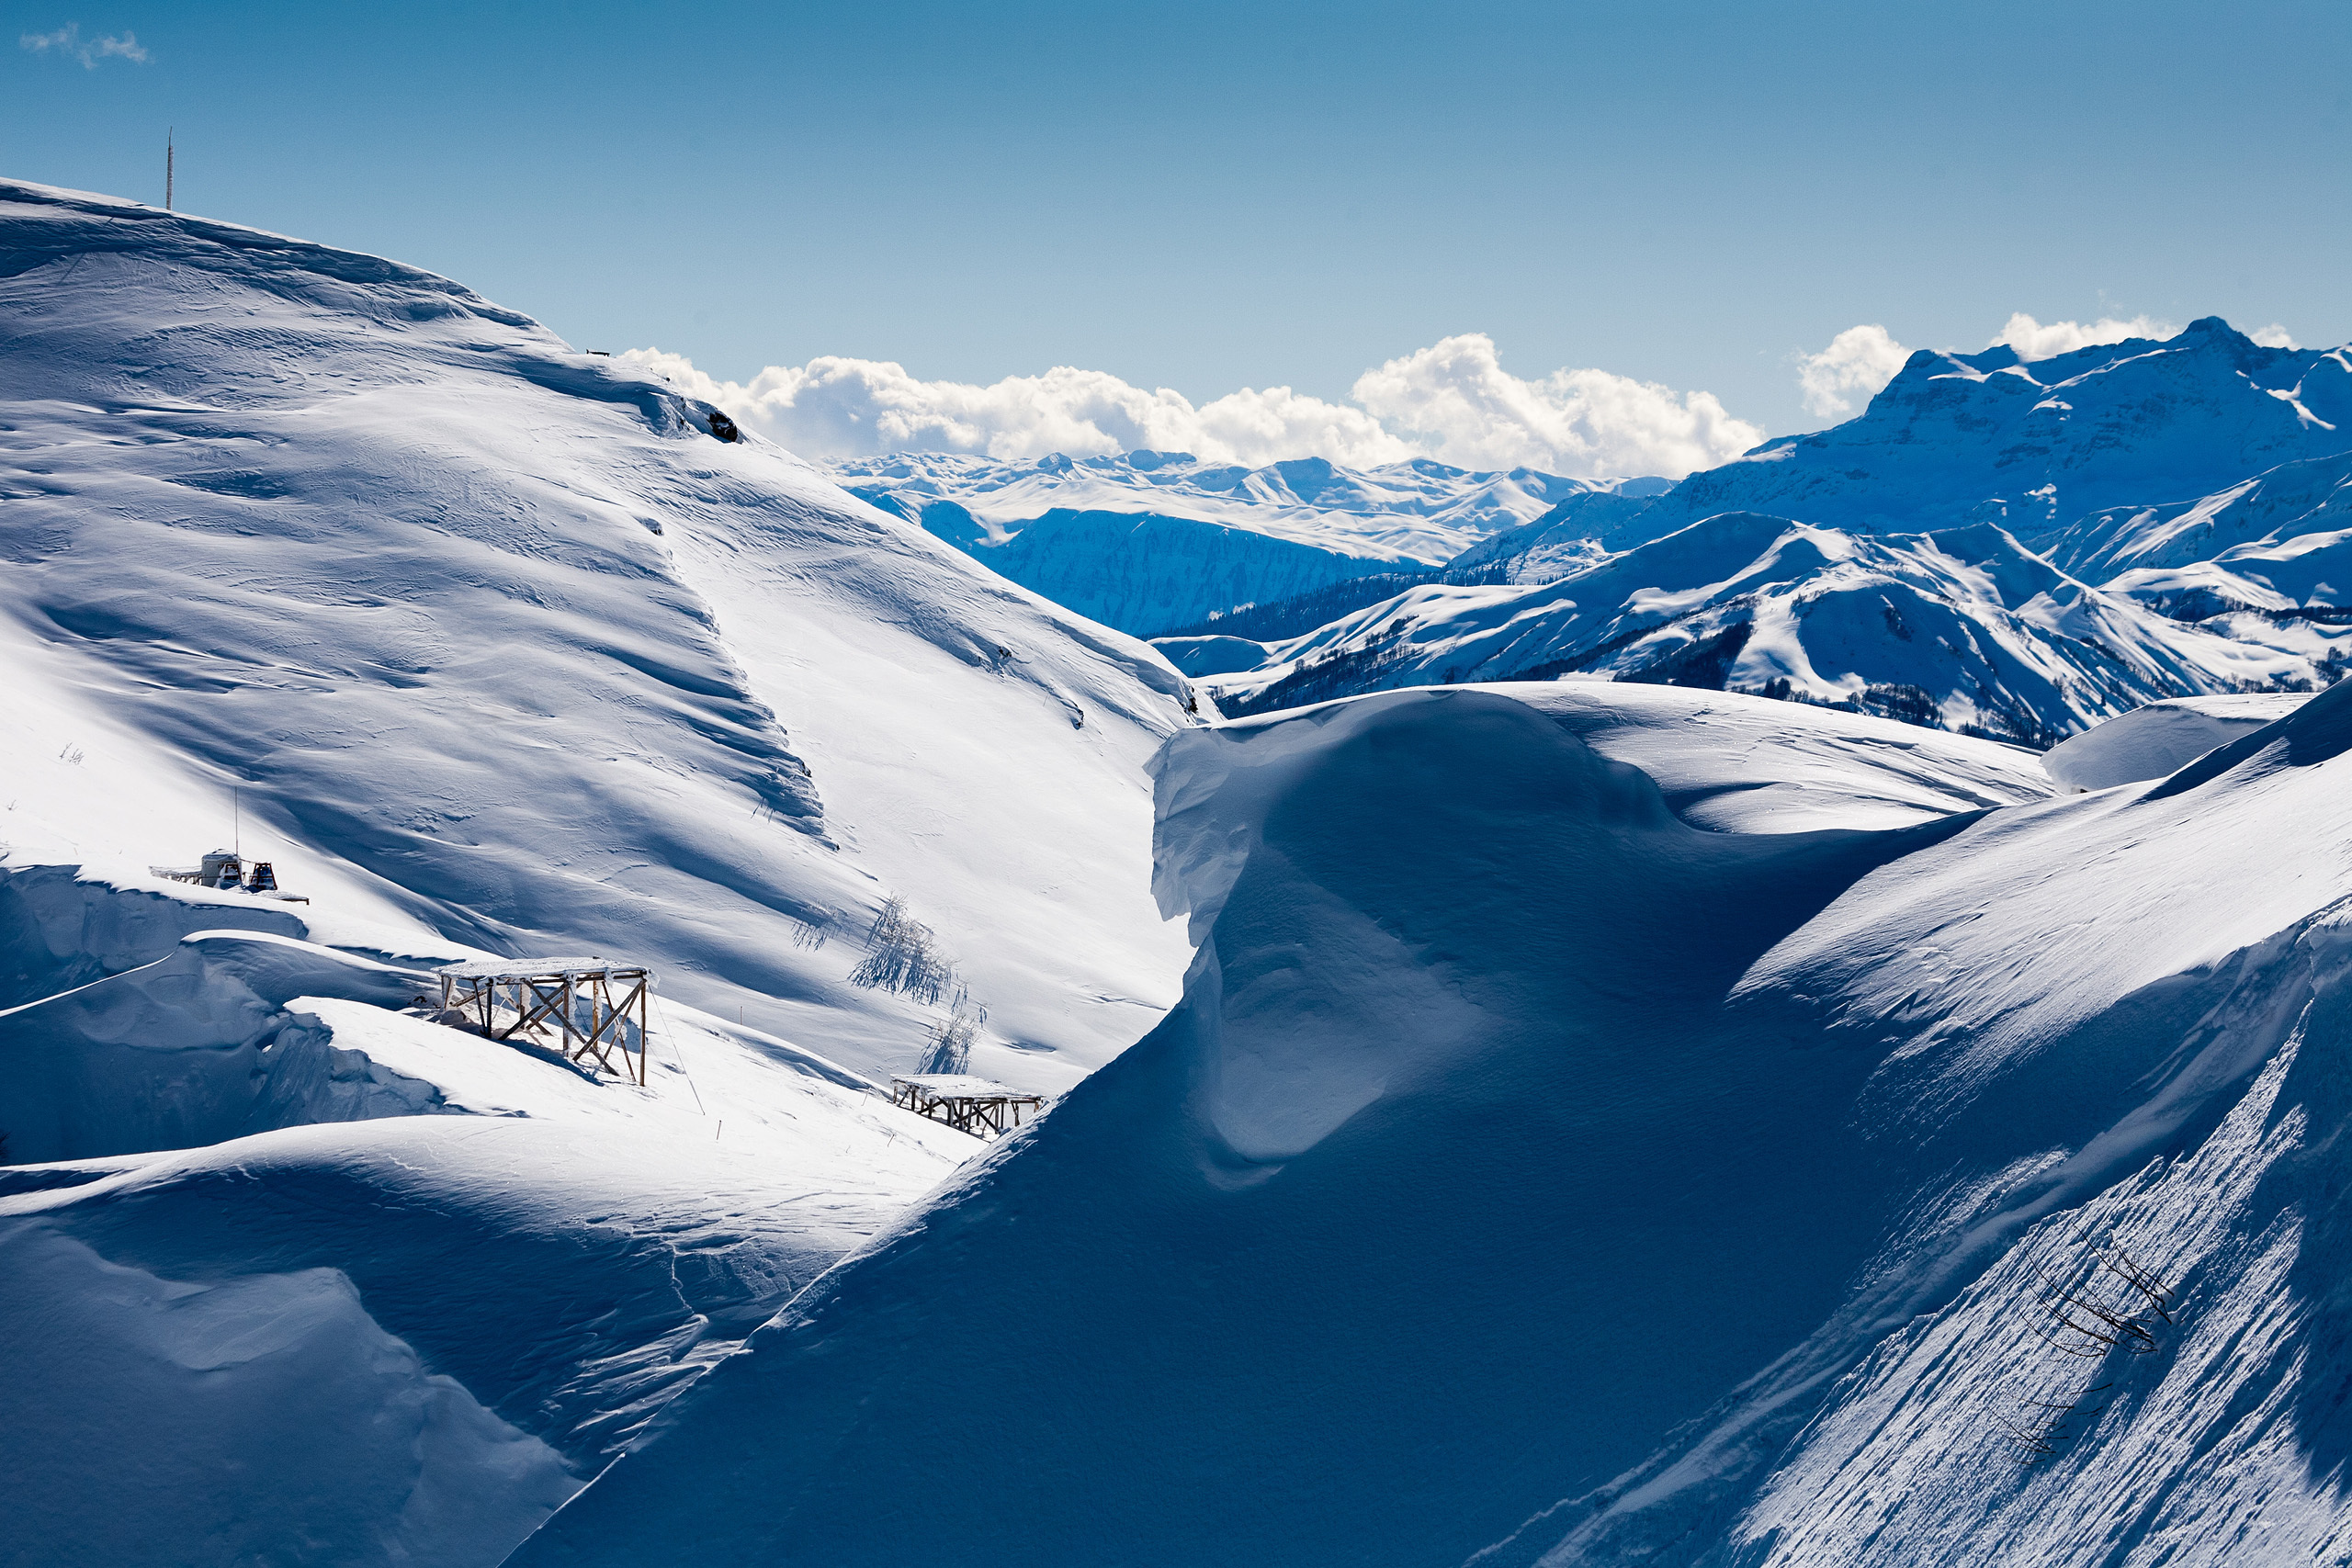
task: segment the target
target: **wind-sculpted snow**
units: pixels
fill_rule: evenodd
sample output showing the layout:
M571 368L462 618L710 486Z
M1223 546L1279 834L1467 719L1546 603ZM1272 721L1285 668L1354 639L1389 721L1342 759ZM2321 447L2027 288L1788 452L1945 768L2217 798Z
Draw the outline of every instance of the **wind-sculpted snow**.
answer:
M707 411L442 279L378 259L41 186L0 186L0 321L8 373L0 401L0 644L14 692L2 725L19 768L0 836L21 859L186 863L232 835L240 787L245 834L322 908L501 952L601 950L655 964L670 994L752 1017L857 1065L903 1066L920 1055L939 1010L847 981L883 900L902 896L987 1016L980 1068L1057 1088L1129 1042L1170 999L1184 953L1147 897L1145 759L1185 715L1186 683L1146 648L1042 603L756 439L715 440Z
M2266 688L2316 689L2334 675L2324 660L2188 626L2070 578L1990 524L1920 536L1858 536L1755 513L1712 517L1565 578L1528 586L1416 588L1275 649L1255 671L1213 682L1227 712L1261 713L1348 693L1409 685L1587 674L1624 681L1740 690L1858 707L1925 725L2042 745L2154 697Z
M1160 888L1206 936L1181 1006L1152 1036L809 1292L661 1416L644 1441L524 1545L516 1564L735 1562L1053 1563L1130 1562L1535 1563L2302 1562L2346 1529L2334 1392L2351 1372L2333 1231L2345 974L2339 912L2352 897L2352 691L2332 691L2168 785L1979 809L1889 831L1709 831L1680 820L1647 776L1594 748L1670 718L1541 712L1527 687L1393 694L1174 739L1160 766ZM2048 1303L2036 1273L2121 1249L2177 1308L2148 1354L2086 1365L2028 1332ZM2078 1372L2123 1391L2052 1455L2007 1435ZM1680 792L1705 801L1741 774L1735 750L1690 749Z

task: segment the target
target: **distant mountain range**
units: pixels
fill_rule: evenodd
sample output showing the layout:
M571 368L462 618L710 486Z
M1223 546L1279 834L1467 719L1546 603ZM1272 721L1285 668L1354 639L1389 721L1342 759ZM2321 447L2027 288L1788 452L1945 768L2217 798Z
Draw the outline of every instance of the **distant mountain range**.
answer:
M1112 457L1006 461L958 455L904 453L836 464L833 476L854 495L928 529L1015 581L1104 624L1138 635L1159 636L1227 610L1306 594L1358 576L1438 568L1473 547L1583 497L1663 494L1667 481L1571 479L1526 468L1478 473L1422 460L1362 470L1308 458L1254 468L1207 462L1190 454L1140 451Z
M1164 649L1186 669L1216 678L1226 712L1260 712L1353 692L1453 682L1588 676L1748 691L1856 709L2041 746L2150 699L2243 691L2309 691L2336 679L2352 657L2352 364L2345 351L2267 348L2209 317L2167 341L2131 340L2028 363L2006 345L1975 355L1917 353L1859 417L1827 431L1780 439L1679 483L1465 475L1414 464L1427 496L1451 483L1460 499L1430 513L1498 521L1511 500L1557 493L1544 512L1470 543L1428 581L1283 637L1260 632L1260 657L1231 637ZM1195 604L1224 597L1234 608L1192 617L1192 637L1245 626L1290 626L1338 581L1399 570L1354 556L1314 572L1255 565L1271 549L1232 539L1221 546L1222 576L1192 571ZM967 547L1046 595L1095 615L1077 558L1092 551L1102 578L1127 570L1104 536L1123 526L1104 514L1081 530L1057 520L1053 570L977 536ZM1220 525L1298 540L1297 486L1256 527L1247 508L1275 487L1257 481L1227 489ZM1125 605L1131 630L1164 630ZM1376 489L1348 475L1355 505Z

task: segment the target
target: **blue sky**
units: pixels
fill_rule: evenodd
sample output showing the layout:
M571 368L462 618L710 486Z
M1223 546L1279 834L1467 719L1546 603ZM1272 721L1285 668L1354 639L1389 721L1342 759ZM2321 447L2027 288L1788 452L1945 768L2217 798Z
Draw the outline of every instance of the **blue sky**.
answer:
M667 6L147 5L10 0L0 73L0 173L160 201L165 126L177 127L182 208L397 257L444 272L593 347L661 346L727 378L827 354L901 362L918 377L981 382L1073 365L1205 401L1246 384L1343 400L1361 372L1457 333L1484 333L1519 376L1583 367L1716 394L1733 415L1775 433L1824 423L1801 403L1794 358L1867 321L1907 345L1981 347L2011 314L2278 322L2306 346L2352 338L2346 156L2352 150L2352 8L2337 5L1365 5ZM129 35L146 57L77 55L74 45Z

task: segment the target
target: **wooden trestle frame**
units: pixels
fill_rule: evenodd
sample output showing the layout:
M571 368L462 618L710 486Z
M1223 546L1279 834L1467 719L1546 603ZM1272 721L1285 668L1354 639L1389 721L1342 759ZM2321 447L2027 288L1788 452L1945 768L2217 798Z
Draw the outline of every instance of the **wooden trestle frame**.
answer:
M1043 1096L1020 1092L981 1078L959 1075L894 1075L891 1079L891 1103L983 1140L1000 1137L1021 1124L1024 1108L1034 1115L1044 1103Z
M443 1013L454 1010L477 1021L484 1036L504 1042L520 1033L540 1040L551 1021L558 1031L556 1045L565 1058L641 1086L646 1083L650 971L640 966L613 964L597 958L454 964L440 970ZM576 1003L587 1001L587 1032L582 1032ZM624 1024L633 1020L638 1029L633 1054Z

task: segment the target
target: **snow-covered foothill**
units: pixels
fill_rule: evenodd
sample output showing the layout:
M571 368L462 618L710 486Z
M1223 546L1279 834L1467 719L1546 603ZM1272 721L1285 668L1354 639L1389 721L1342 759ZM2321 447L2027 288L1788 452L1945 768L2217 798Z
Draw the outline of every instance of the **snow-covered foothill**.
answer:
M2173 699L2147 704L2103 722L2050 750L2041 759L2046 773L2062 789L2083 792L2163 778L2207 752L2287 716L2309 699L2301 694L2241 694Z
M1353 577L1440 566L1500 532L1517 535L1536 514L1585 501L1632 505L1668 488L1664 479L1567 479L1522 468L1504 473L1468 472L1423 459L1360 471L1316 458L1283 462L1254 469L1204 462L1188 454L1137 451L1119 456L1012 462L955 455L903 453L844 461L832 470L852 492L919 524L1042 595L1114 626L1150 637L1188 626L1237 606L1274 603Z
M2305 536L2324 535L2328 545L2338 545L2352 520L2352 432L2323 437L2323 444L2346 448L2280 464L2208 493L2158 503L2143 502L2097 511L2035 541L2052 558L2077 574L2105 578L2129 570L2177 567L2263 551Z
M1240 605L1288 599L1355 578L1415 570L1421 564L1385 548L1337 549L1230 524L1144 513L1057 509L1033 520L1001 541L977 541L967 547L982 564L1058 604L1136 637L1154 637Z
M0 651L12 682L0 738L15 759L0 823L13 862L187 863L234 831L318 912L495 952L602 951L653 964L666 991L874 1072L912 1064L958 994L985 1011L976 1070L1055 1091L1133 1040L1172 998L1186 951L1148 896L1148 756L1189 715L1187 683L1148 648L1046 604L753 436L724 440L703 408L444 279L382 260L95 196L0 185L0 326L10 372L0 396ZM924 945L924 986L895 991L853 985L876 918L896 898Z

